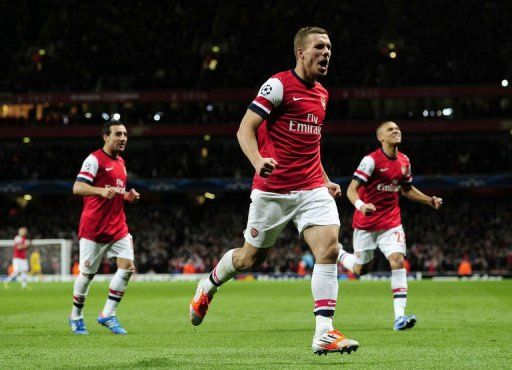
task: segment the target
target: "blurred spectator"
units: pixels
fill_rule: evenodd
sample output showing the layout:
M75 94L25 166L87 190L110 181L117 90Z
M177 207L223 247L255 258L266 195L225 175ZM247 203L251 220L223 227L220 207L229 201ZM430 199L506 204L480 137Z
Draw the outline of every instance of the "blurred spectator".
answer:
M472 268L470 260L468 255L465 255L461 261L460 262L458 268L458 275L461 276L465 276L472 275Z

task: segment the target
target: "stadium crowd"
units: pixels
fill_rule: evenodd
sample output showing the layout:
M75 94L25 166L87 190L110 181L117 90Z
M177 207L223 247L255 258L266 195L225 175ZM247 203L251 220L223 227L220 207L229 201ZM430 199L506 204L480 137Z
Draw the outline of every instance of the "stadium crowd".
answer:
M169 139L130 139L129 148L123 155L127 163L130 179L190 178L206 178L210 177L233 178L252 177L253 170L248 161L241 153L239 146L234 138L213 138L207 142L201 138ZM497 134L417 135L405 133L403 151L411 156L413 167L413 173L418 175L493 174L511 172L510 161L512 157L512 139L507 133ZM81 165L85 155L101 145L98 141L71 139L65 141L39 141L35 140L28 144L21 144L17 141L5 141L0 148L0 181L25 180L73 179ZM363 155L376 149L379 143L371 135L346 137L325 135L322 148L323 164L330 176L337 177L351 176Z
M218 262L213 256L222 255L225 251L242 245L249 201L248 193L228 193L218 195L215 200L209 200L200 195L172 195L162 196L150 195L136 206L128 206L127 214L130 231L134 237L138 272L176 273L207 272ZM454 272L463 259L468 258L474 271L512 273L512 230L508 227L512 221L512 199L508 197L487 197L485 203L480 196L460 193L444 194L445 206L439 211L402 200L403 218L409 250L408 257L411 271L434 273ZM71 238L74 242L73 257L77 260L78 246L76 232L82 203L76 198L55 195L37 197L25 208L20 208L13 202L7 207L2 207L0 239L11 239L20 225L29 225L32 238ZM313 265L313 260L305 245L297 236L293 227L289 226L281 236L266 261L257 271L269 273L307 273ZM347 250L351 250L352 237L351 220L353 209L345 198L338 202L342 226L340 240ZM389 267L380 253L375 263L375 270L385 271ZM101 272L112 272L113 265L105 260Z
M269 1L250 2L234 1L194 1L174 0L162 4L133 1L122 5L112 0L83 3L76 1L54 2L36 12L32 11L32 2L24 0L0 3L0 13L9 14L0 25L0 34L4 34L0 69L5 72L0 84L0 91L19 92L36 91L61 91L126 90L172 88L246 87L259 85L266 74L288 68L293 62L291 50L282 47L283 37L291 40L299 26L317 24L329 30L333 45L335 66L328 76L330 86L393 86L416 85L480 84L498 84L508 71L512 50L504 37L511 28L507 2L467 0L462 7L456 2L395 2L367 0L351 3L328 0L319 7L316 3L298 4Z

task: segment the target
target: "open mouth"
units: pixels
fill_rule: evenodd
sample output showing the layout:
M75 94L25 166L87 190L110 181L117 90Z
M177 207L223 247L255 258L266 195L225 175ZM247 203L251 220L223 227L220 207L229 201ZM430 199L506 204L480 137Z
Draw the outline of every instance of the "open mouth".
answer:
M329 61L326 59L319 61L319 66L320 71L325 72L327 69Z

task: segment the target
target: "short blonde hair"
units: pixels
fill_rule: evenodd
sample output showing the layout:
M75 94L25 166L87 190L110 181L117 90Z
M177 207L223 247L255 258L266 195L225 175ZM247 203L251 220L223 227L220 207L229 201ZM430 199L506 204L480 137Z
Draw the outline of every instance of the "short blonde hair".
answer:
M305 41L308 35L313 34L323 34L327 35L328 34L326 30L319 27L302 27L296 34L294 38L294 53L297 58L297 50L304 47Z
M394 123L395 124L398 126L394 121L384 121L380 123L377 127L375 132L376 134L377 139L379 140L379 133L382 127L390 123Z

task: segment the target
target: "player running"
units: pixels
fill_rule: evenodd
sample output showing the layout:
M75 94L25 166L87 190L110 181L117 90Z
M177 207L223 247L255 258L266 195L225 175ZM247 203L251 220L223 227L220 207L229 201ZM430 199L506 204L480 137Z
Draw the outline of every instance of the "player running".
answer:
M332 326L338 292L337 267L339 220L336 204L333 198L341 195L340 186L330 181L321 164L320 149L321 134L328 97L327 90L316 80L326 75L331 54L331 44L326 31L315 26L300 29L294 39L296 69L275 74L264 83L242 119L237 135L241 148L255 169L247 227L244 233L245 243L242 248L232 249L223 256L208 278L201 280L189 308L190 319L193 325L201 324L207 312L209 304L220 286L241 272L252 269L264 261L270 248L288 222L292 221L313 252L316 262L313 270L311 286L314 299L314 313L316 317L316 328L312 345L313 353L350 352L358 348L358 342L348 339Z
M27 274L28 270L27 251L30 245L30 240L27 239L28 229L25 227L20 227L18 233L14 238L13 257L12 261L13 271L7 278L4 282L4 287L8 289L8 283L12 282L14 279L19 277L22 289L27 288Z
M79 224L80 252L80 272L75 282L74 289L72 313L69 320L72 331L76 334L88 334L83 318L82 312L89 286L105 254L109 257L116 257L117 270L110 284L108 297L104 307L97 320L98 323L108 328L113 334L127 334L126 330L120 324L116 316L116 309L123 296L129 280L135 270L133 244L132 237L129 233L124 210L124 202L136 203L140 198L140 194L133 189L126 193L127 174L124 160L118 155L124 151L128 140L126 127L118 122L106 122L103 128L103 136L104 144L103 148L91 153L85 160L73 186L73 193L84 197L84 206Z
M378 247L389 261L391 269L391 286L394 302L394 330L403 330L412 328L416 322L416 315L405 315L408 288L406 271L404 267L404 257L406 253L405 234L402 225L399 204L399 191L410 200L428 205L437 210L442 206L442 198L427 196L412 185L412 177L410 160L406 155L398 151L398 147L402 139L400 128L396 123L388 121L380 124L377 129L377 139L381 142L382 147L364 157L355 171L347 192L348 198L356 208L353 219L353 241L354 255L343 250L341 245L338 259L344 267L358 275L365 275L369 270L374 254L374 250Z

